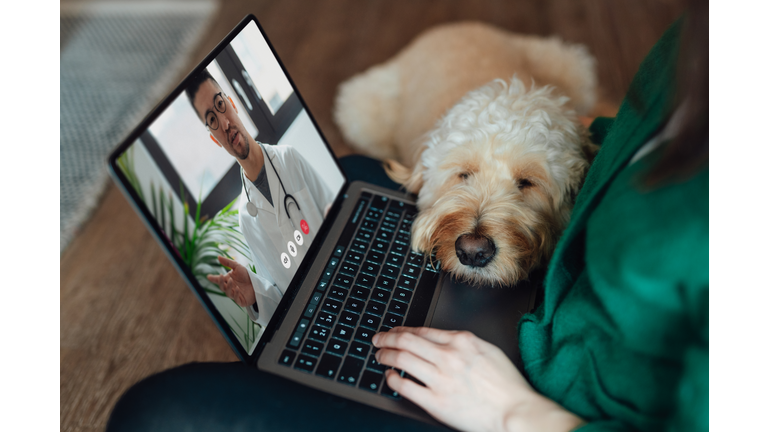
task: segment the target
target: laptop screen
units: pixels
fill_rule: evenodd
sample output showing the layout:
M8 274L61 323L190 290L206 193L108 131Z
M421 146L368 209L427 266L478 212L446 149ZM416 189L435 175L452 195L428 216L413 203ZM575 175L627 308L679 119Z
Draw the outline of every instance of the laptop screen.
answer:
M219 48L215 58L201 72L185 80L184 90L116 157L116 165L159 227L172 252L188 269L248 355L252 353L316 235L329 209L343 186L344 178L325 143L256 23L251 19L228 45Z

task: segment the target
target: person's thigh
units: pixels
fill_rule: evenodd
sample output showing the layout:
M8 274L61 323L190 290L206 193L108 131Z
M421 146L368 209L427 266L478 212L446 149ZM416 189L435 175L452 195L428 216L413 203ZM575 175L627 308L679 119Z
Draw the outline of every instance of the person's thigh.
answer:
M209 431L216 430L239 431L305 431L328 430L415 431L446 430L331 395L258 370L242 363L193 363L156 374L140 382L127 391L117 403L109 420L107 431Z

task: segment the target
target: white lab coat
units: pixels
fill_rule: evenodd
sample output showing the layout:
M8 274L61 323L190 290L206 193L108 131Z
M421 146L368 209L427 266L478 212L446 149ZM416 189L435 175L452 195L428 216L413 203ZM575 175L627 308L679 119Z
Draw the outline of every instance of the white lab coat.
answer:
M244 188L239 202L239 221L242 233L251 251L256 273L248 269L255 294L258 313L251 307L246 308L250 319L263 326L267 325L314 238L324 218L324 210L334 197L331 190L298 151L287 145L279 146L259 145L265 158L264 163L274 208L249 180L244 181L251 201L259 209L256 217L250 216L246 207L248 200ZM293 196L301 208L300 213L290 199L288 200L293 225L285 213L284 204L285 194L275 173L276 168L287 193ZM309 224L309 233L305 234L301 229L300 222L303 218ZM287 270L281 261L282 253L288 254L290 266ZM293 242L297 250L295 258L288 250L288 241ZM301 233L303 241L300 246L294 237L296 229ZM269 156L275 169L267 160Z

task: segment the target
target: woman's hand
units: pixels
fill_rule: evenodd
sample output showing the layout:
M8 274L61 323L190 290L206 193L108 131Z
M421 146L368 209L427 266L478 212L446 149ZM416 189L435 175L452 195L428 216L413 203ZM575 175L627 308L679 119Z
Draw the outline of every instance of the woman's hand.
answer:
M418 328L398 327L387 332L379 333L373 337L373 344L381 349L375 354L378 362L403 370L425 384L426 388L401 376L391 369L386 371L387 384L394 390L421 407L437 419L457 429L468 431L527 431L532 430L569 431L584 423L581 419L565 410L557 404L535 392L513 364L499 348L478 338L469 332L447 331L423 327Z
M224 293L241 307L245 307L253 305L256 301L254 289L247 269L236 261L220 256L217 258L222 265L232 269L224 275L208 275L206 279L218 285Z

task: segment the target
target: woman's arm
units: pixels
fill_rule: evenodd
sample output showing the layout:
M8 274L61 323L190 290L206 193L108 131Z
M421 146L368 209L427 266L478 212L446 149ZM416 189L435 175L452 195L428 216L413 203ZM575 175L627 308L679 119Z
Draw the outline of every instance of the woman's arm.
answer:
M422 386L397 374L392 370L386 370L387 384L394 390L421 407L437 419L448 425L464 431L570 431L584 424L583 420L536 392L527 382L510 360L499 348L465 331L447 331L424 327L415 328L399 327L374 336L373 343L379 350L376 354L377 361L405 371L426 385Z

